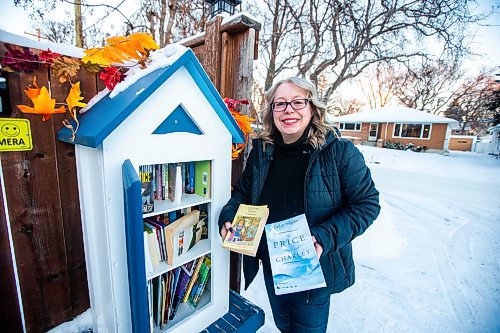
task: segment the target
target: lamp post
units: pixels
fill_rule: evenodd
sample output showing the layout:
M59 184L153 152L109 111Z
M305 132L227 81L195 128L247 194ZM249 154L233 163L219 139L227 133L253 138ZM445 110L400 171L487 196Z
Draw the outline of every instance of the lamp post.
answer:
M211 5L210 8L210 17L212 18L218 14L225 12L229 13L230 15L234 15L235 6L241 4L241 0L204 0Z

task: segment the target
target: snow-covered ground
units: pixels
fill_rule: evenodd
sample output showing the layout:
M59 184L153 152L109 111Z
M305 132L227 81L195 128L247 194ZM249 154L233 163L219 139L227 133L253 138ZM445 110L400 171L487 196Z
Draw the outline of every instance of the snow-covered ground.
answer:
M382 210L379 217L367 231L353 242L356 267L356 284L340 294L333 295L328 332L437 332L500 332L500 160L484 154L458 152L442 155L391 150L364 146L358 146L364 155L380 193ZM266 323L259 333L276 332L262 277L260 273L248 290L242 292L243 296L263 308L266 314Z

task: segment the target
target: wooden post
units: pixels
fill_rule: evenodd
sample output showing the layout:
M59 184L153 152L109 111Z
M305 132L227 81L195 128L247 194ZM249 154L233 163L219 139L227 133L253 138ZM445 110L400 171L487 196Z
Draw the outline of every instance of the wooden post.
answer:
M192 48L205 70L223 98L244 99L250 99L253 85L253 60L257 59L258 31L262 28L260 24L247 16L241 15L229 22L222 24L222 18L218 16L213 20L207 23L205 35L186 41L183 45ZM230 288L239 293L241 282L241 268L242 256L231 252ZM231 185L235 185L239 179L245 162L241 158L234 161L232 167L232 178ZM250 114L250 106L241 106L239 111L243 114Z

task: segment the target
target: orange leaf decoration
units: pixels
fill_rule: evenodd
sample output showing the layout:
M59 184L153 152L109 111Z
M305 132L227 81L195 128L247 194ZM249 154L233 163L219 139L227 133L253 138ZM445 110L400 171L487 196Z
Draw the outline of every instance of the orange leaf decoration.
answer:
M18 105L16 106L24 113L42 114L42 120L45 121L51 118L52 115L58 113L65 113L65 106L55 109L55 99L52 99L46 87L44 85L40 90L38 95L32 97L25 91L32 101L35 107L30 107L23 105ZM35 89L32 89L31 93Z
M88 104L80 102L85 98L81 96L80 82L76 82L78 83L73 84L71 89L66 99L69 111L74 119L73 114L75 106L76 107L84 107Z
M142 54L145 52L140 43L141 42L130 40L124 36L119 36L113 37L107 39L108 44L119 50L125 54L130 58L139 60L141 57L138 52Z
M144 33L136 33L129 36L129 39L133 41L138 41L143 48L146 49L150 50L159 49L159 46L156 44L151 35ZM140 52L143 53L145 52Z
M82 62L85 63L89 62L95 64L105 67L107 67L113 63L123 63L124 61L128 61L132 59L141 60L143 56L149 54L149 50L158 49L159 47L154 41L151 35L143 33L136 33L127 37L123 36L112 37L106 40L108 44L102 48L95 48L83 51L87 55L82 58Z
M112 61L109 61L111 60L105 58L103 53L103 48L94 48L86 50L82 51L87 55L82 58L82 62L84 63L88 63L89 62L93 64L96 64L101 66L106 67L110 65Z
M241 104L245 104L245 105L249 104L248 100L235 100L228 98L224 98L224 101L235 120L239 128L240 128L244 135L245 140L244 144L234 144L232 148L232 160L238 159L240 154L243 150L247 141L249 133L254 132L250 124L255 120L245 115L240 114L236 109L237 105Z
M40 89L37 84L36 81L36 76L34 76L33 83L34 88L32 88L29 86L26 87L25 94L31 99L36 98L40 93Z
M233 116L235 119L239 127L246 136L248 134L254 131L251 127L251 124L254 120L254 118L251 118L245 115L241 115L239 112L235 111L230 111Z

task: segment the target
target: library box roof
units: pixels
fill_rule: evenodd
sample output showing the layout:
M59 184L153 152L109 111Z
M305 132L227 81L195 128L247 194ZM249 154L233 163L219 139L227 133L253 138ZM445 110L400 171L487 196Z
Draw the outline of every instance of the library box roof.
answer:
M229 132L234 143L244 143L244 136L221 97L191 50L176 45L175 52L156 52L156 66L152 65L143 70L133 70L130 74L128 71L126 81L119 83L111 93L102 92L96 96L95 101L90 101L86 112L80 115L78 130L73 140L71 131L67 128L61 129L58 134L58 140L95 148L101 144L106 138L151 96L158 93L165 94L161 97L167 100L170 96L167 92L161 92L161 86L183 67L191 77L194 84L193 89L199 89L203 95ZM181 102L175 109L165 113L166 117L151 134L164 134L174 132L188 132L196 134L202 134L203 130L199 128ZM191 98L191 91L182 91L186 98ZM76 129L76 124L72 124Z

